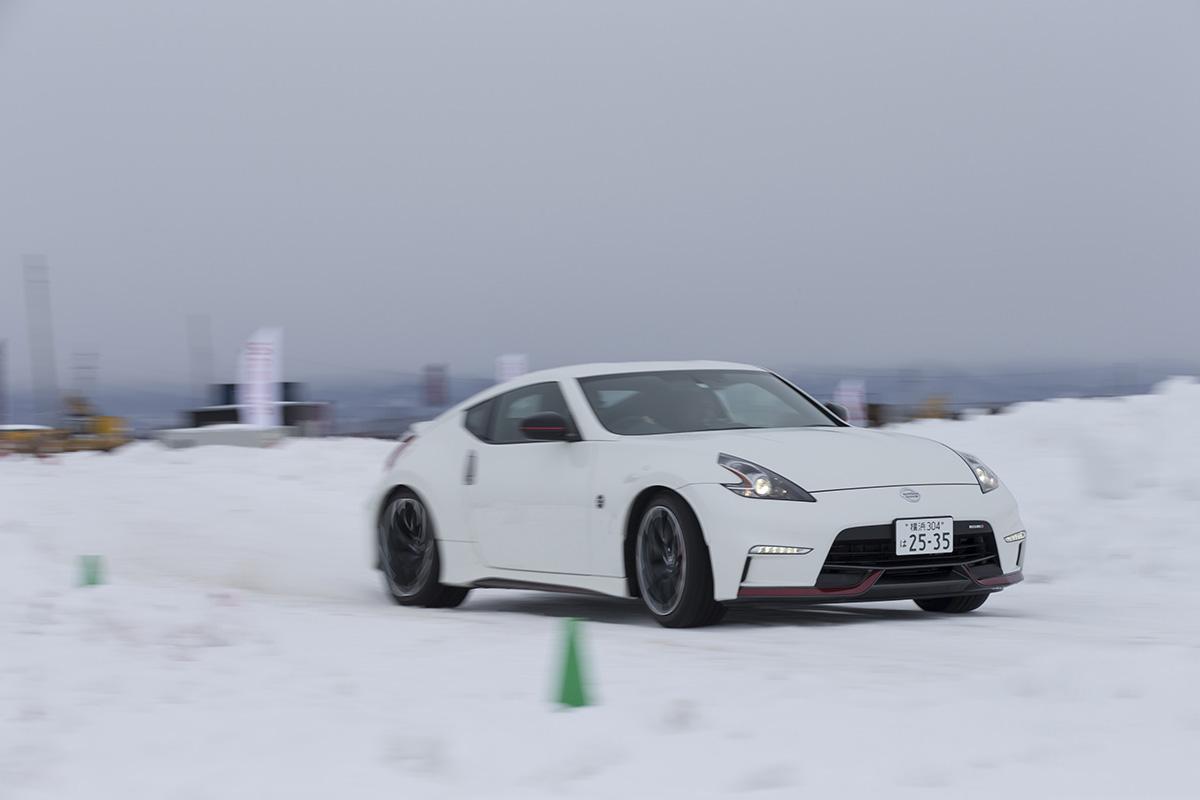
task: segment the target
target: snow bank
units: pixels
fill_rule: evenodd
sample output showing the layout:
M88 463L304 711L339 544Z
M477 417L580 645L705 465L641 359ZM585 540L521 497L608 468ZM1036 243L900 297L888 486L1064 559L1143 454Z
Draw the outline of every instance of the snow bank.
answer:
M1180 378L1163 383L1153 395L1104 399L1065 399L1020 405L1004 414L977 418L969 422L919 421L897 428L939 440L984 459L1015 492L1030 530L1031 573L1041 579L1068 578L1083 572L1090 581L1099 576L1119 584L1130 569L1146 577L1165 576L1182 579L1193 569L1193 562L1183 554L1200 554L1195 536L1200 499L1200 383Z
M76 454L43 461L9 459L0 463L0 533L17 530L61 567L80 553L104 553L116 580L146 583L183 582L259 592L361 601L376 588L369 580L371 559L365 520L366 490L377 477L392 444L378 440L293 440L274 448L209 447L172 451L151 443L136 443L114 454Z
M1017 494L1030 532L1027 580L963 619L925 616L909 604L734 610L721 628L667 632L651 624L634 602L511 592L477 592L458 610L408 610L386 603L371 567L363 499L391 444L357 440L292 441L267 451L217 447L175 452L143 443L112 455L76 454L50 460L0 458L0 798L297 798L387 794L413 797L866 796L1170 797L1192 796L1200 773L1193 752L1200 735L1199 588L1189 572L1200 557L1195 521L1200 510L1200 386L1180 379L1145 397L1043 402L967 422L923 422L901 427L981 456ZM550 706L561 617L581 616L598 707L563 713ZM111 583L95 589L73 588L79 553L103 553Z

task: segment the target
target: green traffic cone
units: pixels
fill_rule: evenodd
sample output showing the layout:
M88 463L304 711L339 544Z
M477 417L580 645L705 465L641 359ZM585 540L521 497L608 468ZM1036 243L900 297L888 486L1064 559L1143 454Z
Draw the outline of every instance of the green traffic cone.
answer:
M576 708L589 705L582 672L580 649L578 641L578 619L571 618L566 620L564 628L565 638L565 651L563 668L557 702L564 707Z
M80 586L95 586L103 583L102 564L101 556L97 555L84 555L80 557Z

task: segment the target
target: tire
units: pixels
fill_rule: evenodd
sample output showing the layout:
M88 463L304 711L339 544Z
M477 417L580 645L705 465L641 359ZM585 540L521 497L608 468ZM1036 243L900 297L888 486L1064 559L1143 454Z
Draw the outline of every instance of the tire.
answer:
M377 524L377 544L380 568L383 574L385 587L395 602L400 605L439 608L455 607L461 604L469 592L469 588L446 586L440 583L440 559L432 516L419 496L407 489L400 489L391 494L381 511Z
M927 598L914 600L917 606L926 612L958 614L971 612L981 607L990 595L986 593L973 594L949 597Z
M710 557L698 523L690 508L680 498L663 492L650 499L639 521L635 543L635 567L638 586L644 604L659 624L672 628L697 627L716 623L724 616L725 608L713 599L713 584Z

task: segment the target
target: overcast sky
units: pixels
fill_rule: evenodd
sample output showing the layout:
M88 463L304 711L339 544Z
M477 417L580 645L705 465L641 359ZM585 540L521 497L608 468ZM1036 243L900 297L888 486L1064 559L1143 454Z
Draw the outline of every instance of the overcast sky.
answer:
M11 382L29 383L21 254L44 253L50 262L61 384L75 350L100 352L101 383L185 383L189 377L186 317L211 314L217 373L230 378L237 344L259 324L283 326L289 378L411 371L432 360L487 375L498 352L529 352L536 367L585 360L713 356L771 364L985 364L1003 361L1198 359L1200 271L1200 2L845 2L405 2L401 0L0 0L0 339L9 339Z

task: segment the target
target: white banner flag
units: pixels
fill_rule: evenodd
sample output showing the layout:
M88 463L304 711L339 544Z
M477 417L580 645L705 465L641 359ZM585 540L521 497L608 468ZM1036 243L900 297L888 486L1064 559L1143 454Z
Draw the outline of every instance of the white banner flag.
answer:
M529 354L506 354L497 357L495 364L495 378L497 383L503 383L525 374L529 371Z
M237 394L236 401L239 407L239 418L242 423L257 427L282 427L282 330L277 328L263 328L255 332L244 345L239 356Z

